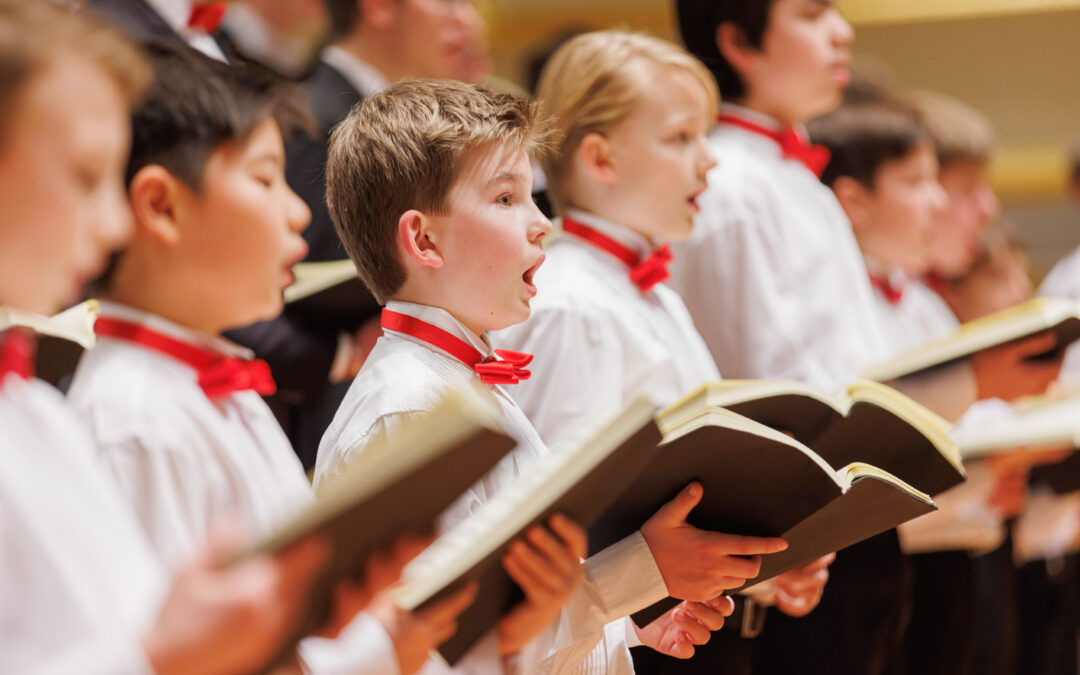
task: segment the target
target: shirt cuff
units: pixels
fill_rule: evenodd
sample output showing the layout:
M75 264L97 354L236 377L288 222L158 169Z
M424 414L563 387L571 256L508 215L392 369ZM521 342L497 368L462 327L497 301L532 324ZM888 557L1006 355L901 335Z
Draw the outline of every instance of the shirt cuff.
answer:
M643 535L638 531L586 560L586 584L592 587L603 603L604 611L610 620L630 615L667 597L668 592L662 576Z
M310 637L301 641L298 650L303 670L306 675L400 675L393 641L381 623L370 613L362 612L355 617L335 639Z

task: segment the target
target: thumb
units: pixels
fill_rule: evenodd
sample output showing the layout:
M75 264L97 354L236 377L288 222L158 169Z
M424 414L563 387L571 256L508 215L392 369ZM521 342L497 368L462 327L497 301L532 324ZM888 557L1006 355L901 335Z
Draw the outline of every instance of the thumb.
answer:
M686 486L676 497L662 507L656 514L658 519L670 525L677 525L685 522L690 513L701 501L703 494L703 489L700 483L695 481Z

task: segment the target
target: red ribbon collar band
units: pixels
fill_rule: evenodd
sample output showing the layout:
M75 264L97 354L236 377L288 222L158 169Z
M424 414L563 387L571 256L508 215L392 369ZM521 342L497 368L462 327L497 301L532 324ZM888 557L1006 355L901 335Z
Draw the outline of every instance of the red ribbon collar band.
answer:
M404 333L445 351L474 370L485 384L501 385L508 384L515 384L530 377L531 371L523 369L533 360L533 355L507 350L495 350L496 358L483 356L481 352L459 338L444 330L420 319L384 308L381 317L381 326L386 329Z
M563 217L562 231L573 235L594 246L616 257L630 268L630 279L642 293L647 293L656 285L670 278L668 266L673 258L670 247L667 243L655 247L650 255L643 260L637 252L606 235L569 217Z
M188 29L200 31L210 34L214 33L217 29L225 15L229 4L225 0L207 1L193 2L187 25Z
M252 390L261 395L266 396L274 393L277 389L266 361L245 359L224 355L219 352L190 344L163 334L141 325L109 317L99 317L95 324L95 332L101 336L130 341L178 360L194 368L198 374L198 383L208 398L218 399L239 391Z
M35 338L30 331L19 328L10 328L0 334L0 382L6 379L8 375L14 375L24 380L33 377L34 371Z
M830 151L824 146L811 144L797 131L793 128L788 128L782 131L776 131L737 116L721 114L717 120L722 124L729 124L767 137L778 143L784 158L797 160L819 178L831 159Z
M883 296L890 304L897 304L903 299L904 288L902 284L895 284L887 278L876 274L871 273L869 276L871 283Z

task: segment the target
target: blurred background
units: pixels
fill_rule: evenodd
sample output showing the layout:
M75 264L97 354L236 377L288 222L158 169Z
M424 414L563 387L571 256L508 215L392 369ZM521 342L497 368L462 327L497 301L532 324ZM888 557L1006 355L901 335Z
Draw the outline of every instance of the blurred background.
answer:
M1080 132L1080 0L835 0L856 31L855 60L885 70L900 89L932 89L953 95L986 113L998 133L998 149L992 180L1003 204L1003 214L1021 240L1029 247L1033 273L1039 280L1055 262L1080 244L1080 210L1069 197L1069 153ZM671 0L477 0L477 7L489 22L488 40L495 74L527 88L530 62L547 45L569 31L613 27L630 28L676 40Z

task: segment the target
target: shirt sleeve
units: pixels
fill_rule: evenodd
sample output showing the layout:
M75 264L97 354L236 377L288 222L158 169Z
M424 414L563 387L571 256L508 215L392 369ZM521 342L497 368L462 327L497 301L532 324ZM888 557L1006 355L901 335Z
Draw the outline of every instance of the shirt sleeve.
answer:
M752 190L736 199L719 189L711 189L703 195L702 211L691 239L677 249L673 285L681 293L700 333L726 377L775 377L804 381L835 392L847 385L842 376L851 369L840 362L846 337L836 335L837 325L807 306L815 298L807 298L801 277L806 270L806 262L795 258L801 253L786 241L776 211L769 206L768 196ZM831 363L827 355L840 355ZM842 296L846 289L833 289Z

